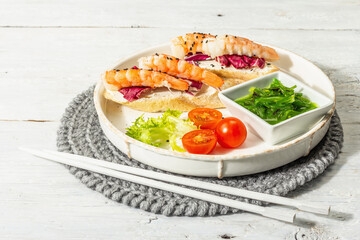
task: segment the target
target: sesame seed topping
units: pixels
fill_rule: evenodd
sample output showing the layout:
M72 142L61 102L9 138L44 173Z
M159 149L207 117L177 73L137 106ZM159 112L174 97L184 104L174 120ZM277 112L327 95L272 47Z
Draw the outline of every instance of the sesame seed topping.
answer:
M267 65L271 65L271 63L267 63Z

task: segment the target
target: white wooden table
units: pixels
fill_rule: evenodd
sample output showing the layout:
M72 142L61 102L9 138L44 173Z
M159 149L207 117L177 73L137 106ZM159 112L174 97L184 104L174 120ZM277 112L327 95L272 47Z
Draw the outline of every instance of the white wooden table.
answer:
M360 6L359 1L284 1L276 3L264 0L250 1L156 1L85 1L54 0L50 1L0 0L0 239L230 239L359 239L360 199L360 154L359 150L360 138L360 73ZM336 163L320 177L291 195L297 199L332 204L334 212L329 218L304 214L311 221L299 221L296 225L287 224L247 213L205 218L195 217L167 217L137 210L112 201L84 186L62 166L37 159L17 150L18 145L55 149L56 133L60 118L66 106L73 97L97 81L99 75L106 67L120 58L140 49L168 41L171 37L194 31L234 34L288 49L301 55L312 61L328 74L336 87L338 111L342 120L345 133L345 141L342 153Z

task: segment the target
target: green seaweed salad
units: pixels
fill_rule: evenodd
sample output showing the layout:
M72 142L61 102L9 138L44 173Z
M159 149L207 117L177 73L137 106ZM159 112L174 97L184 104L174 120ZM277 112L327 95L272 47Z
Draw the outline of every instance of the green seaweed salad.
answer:
M289 87L284 86L278 79L274 78L272 82L269 87L263 88L253 87L249 89L250 94L240 98L239 98L234 101L252 112L270 124L273 125L305 112L309 111L318 107L318 105L312 102L307 98L302 96L302 93L297 93L293 90L296 88L296 85L289 88Z

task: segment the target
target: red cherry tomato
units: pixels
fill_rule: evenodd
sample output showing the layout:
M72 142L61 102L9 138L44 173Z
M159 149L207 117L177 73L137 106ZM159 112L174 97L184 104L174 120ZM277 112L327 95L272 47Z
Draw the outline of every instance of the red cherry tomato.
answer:
M242 121L236 118L232 117L222 119L217 125L215 130L218 140L219 144L223 147L228 148L234 148L240 146L245 140L247 136L247 131L245 126Z
M186 133L182 138L183 147L190 153L199 154L207 154L211 152L215 147L217 143L217 138L215 132L212 130L207 129L203 130L196 130Z
M217 124L222 118L222 113L219 111L214 109L206 108L198 108L191 110L188 114L189 119L197 126L200 126L201 129L215 129Z

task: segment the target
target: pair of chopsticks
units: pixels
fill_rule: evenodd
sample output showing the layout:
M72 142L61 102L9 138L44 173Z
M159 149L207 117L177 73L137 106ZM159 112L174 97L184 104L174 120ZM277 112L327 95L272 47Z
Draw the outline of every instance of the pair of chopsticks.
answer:
M114 163L78 155L47 150L40 150L25 148L20 148L20 150L25 151L41 158L60 163L91 171L132 182L198 199L226 206L261 215L267 217L287 222L293 223L296 215L296 211L285 208L275 208L259 206L206 193L171 184L172 183L188 186L241 197L287 206L303 211L319 214L329 215L330 211L330 206L322 205L290 199L283 197L230 187L178 176L161 173Z

